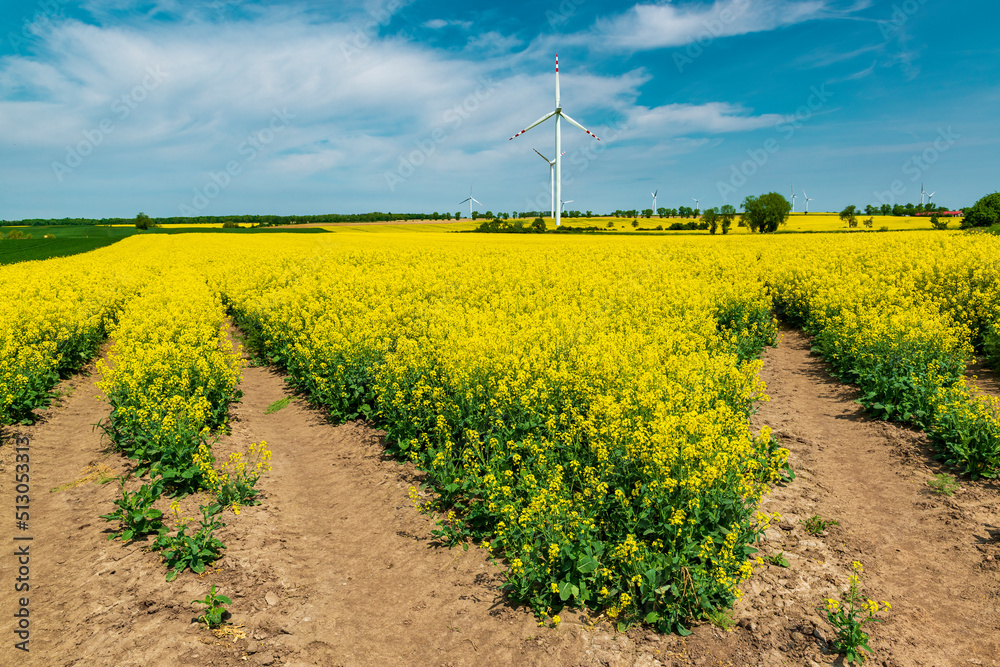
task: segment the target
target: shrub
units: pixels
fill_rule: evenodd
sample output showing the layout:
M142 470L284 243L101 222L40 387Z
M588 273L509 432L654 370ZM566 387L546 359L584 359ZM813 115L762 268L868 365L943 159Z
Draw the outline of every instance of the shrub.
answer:
M1000 192L996 192L979 199L971 208L964 210L965 216L961 224L962 229L978 227L988 227L1000 223Z

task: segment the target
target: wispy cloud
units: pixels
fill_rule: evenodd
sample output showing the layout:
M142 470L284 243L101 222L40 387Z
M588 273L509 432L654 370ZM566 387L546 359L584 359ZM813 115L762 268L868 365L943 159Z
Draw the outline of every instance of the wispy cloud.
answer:
M437 18L425 22L423 26L430 29L439 30L448 27L456 27L464 29L469 29L472 25L472 21L452 20L448 20Z
M688 134L718 134L753 130L776 125L786 118L778 114L753 115L749 110L737 105L722 103L709 103L700 105L682 104L671 104L653 108L635 107L628 116L628 126L643 135L664 137Z
M834 11L829 0L718 0L710 5L699 3L677 4L637 4L621 14L608 19L599 19L589 30L560 38L578 44L588 45L600 50L629 52L687 45L702 39L734 36L769 31L815 19L827 17Z

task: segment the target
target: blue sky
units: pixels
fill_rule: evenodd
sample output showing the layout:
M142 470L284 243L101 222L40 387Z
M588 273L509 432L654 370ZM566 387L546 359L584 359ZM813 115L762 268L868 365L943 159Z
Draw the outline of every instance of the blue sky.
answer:
M531 149L553 156L552 120L509 142L509 137L553 108L555 53L560 56L563 109L603 139L599 142L564 124L564 198L575 201L569 208L599 212L651 206L650 191L659 189L659 206L717 206L773 190L808 192L814 212L870 203L919 201L921 182L940 204L961 207L1000 187L1000 44L995 37L999 6L986 0L947 3L940 0L729 0L625 4L594 0L496 3L414 0L319 2L64 0L0 3L0 218L134 216L140 209L153 216L455 210L470 190L492 212L549 208L548 168Z

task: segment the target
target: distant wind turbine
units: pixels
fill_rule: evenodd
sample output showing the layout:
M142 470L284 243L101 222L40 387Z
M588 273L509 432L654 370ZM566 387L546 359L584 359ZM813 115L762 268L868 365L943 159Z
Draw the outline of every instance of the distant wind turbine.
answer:
M930 205L931 203L931 198L936 194L936 190L935 192L929 193L928 193L927 197L928 199L927 204Z
M561 120L564 119L582 130L599 141L600 139L586 128L563 112L560 103L559 71L558 60L558 55L556 55L555 109L510 138L511 140L542 123L550 118L555 116L555 149L554 180L555 190L553 200L561 202L561 157L563 152L561 148ZM559 227L561 218L561 207L555 211L555 225Z
M805 205L805 213L808 214L809 210L808 211L809 203L810 201L814 200L808 197L804 189L803 190L803 194Z
M694 202L695 200L696 206L695 210L696 212L700 211L700 199L691 197Z
M791 212L794 212L796 197L797 197L794 191L794 183L792 183L791 186Z
M924 187L924 185L922 182L921 187L921 193L920 191L921 199L920 201L921 207L924 203L924 197L926 194Z
M549 164L550 168L551 211L551 217L555 219L555 188L554 169L556 161L554 160L550 160L540 153L537 149L533 149L539 156ZM563 155L566 153L563 150Z
M652 210L654 215L656 214L657 210L657 200L658 188L657 190L652 193L651 192L653 199L653 208Z
M471 220L472 216L473 206L473 202L481 206L484 205L472 196L472 186L470 186L470 196L466 199L459 202L460 205L466 203L464 202L469 202L470 210L469 217Z
M569 203L571 203L575 200L564 200L566 201L561 201L561 211L562 213L565 209L565 205Z

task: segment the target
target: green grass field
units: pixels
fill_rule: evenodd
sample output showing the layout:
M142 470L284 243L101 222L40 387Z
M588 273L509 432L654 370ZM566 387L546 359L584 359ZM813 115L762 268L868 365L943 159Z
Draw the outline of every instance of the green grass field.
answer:
M25 261L41 260L78 254L104 247L125 238L138 234L224 233L248 234L265 233L293 233L322 234L327 232L321 228L284 229L280 227L255 229L223 229L219 227L179 227L157 228L141 231L133 227L83 226L37 226L33 227L0 227L0 236L4 236L11 231L16 230L33 238L27 239L10 239L0 240L0 264L9 264Z
M90 251L115 243L122 238L75 238L71 237L50 239L38 238L0 241L0 264L9 264L25 261L40 260L73 255Z

